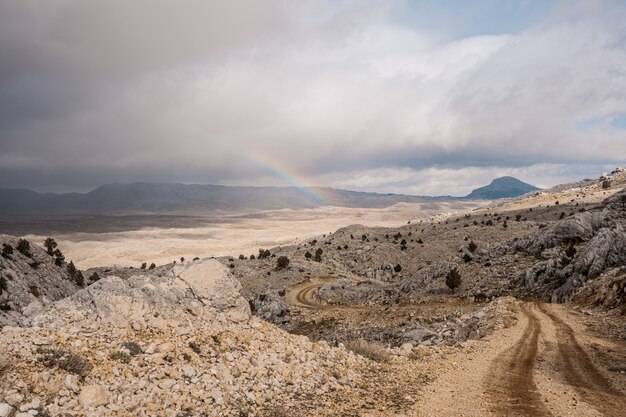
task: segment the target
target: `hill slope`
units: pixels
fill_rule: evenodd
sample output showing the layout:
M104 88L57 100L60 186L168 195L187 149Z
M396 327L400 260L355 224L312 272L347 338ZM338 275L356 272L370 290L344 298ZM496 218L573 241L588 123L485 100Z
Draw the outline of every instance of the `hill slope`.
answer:
M382 208L401 202L426 202L455 199L451 197L425 197L396 194L382 194L351 191L319 187L306 188L288 187L254 187L164 183L133 183L131 184L112 184L104 185L84 194L77 193L61 194L48 193L44 194L22 189L0 189L0 213L29 214L38 213L55 214L121 212L162 212L199 209L208 210L231 210L254 209L268 210L277 209L299 209L326 206L365 208Z
M475 189L466 197L470 199L481 199L490 200L495 199L516 197L527 193L531 191L539 190L539 188L521 181L513 177L505 176L493 180L489 185Z

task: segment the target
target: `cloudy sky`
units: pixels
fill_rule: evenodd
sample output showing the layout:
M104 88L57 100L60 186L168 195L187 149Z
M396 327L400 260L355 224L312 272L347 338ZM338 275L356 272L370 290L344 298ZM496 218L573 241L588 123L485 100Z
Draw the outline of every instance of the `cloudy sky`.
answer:
M260 185L320 185L367 191L462 195L497 176L511 175L543 187L599 174L626 163L626 3L617 1L475 0L426 1L200 0L3 0L0 4L0 186L52 191L87 190L102 183L147 181Z

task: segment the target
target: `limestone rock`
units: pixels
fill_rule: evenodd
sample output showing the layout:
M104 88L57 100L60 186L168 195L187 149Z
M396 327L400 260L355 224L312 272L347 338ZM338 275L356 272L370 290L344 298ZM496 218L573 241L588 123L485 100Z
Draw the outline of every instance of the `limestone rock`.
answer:
M94 408L108 403L107 393L101 385L96 384L83 387L77 399L84 409Z

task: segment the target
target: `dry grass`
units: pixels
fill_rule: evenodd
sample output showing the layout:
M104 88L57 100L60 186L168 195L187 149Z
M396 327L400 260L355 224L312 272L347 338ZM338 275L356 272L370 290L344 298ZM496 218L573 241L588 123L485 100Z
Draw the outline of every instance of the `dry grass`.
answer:
M7 373L8 372L10 368L10 364L8 360L4 357L0 357L0 377L3 377L5 373Z
M82 377L86 375L91 368L91 365L84 359L80 356L70 351L61 349L40 348L36 351L40 355L38 361L49 367L53 367L55 366L68 372Z
M374 361L379 362L388 362L390 359L390 355L384 347L378 344L361 339L348 342L345 345L347 349L359 355L367 358Z

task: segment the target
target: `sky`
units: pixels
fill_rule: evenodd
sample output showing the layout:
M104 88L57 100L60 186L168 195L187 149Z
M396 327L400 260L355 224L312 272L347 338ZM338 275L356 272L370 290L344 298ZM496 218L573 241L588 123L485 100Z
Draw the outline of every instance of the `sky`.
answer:
M463 195L499 176L511 175L541 187L600 175L626 163L626 1L447 0L297 0L167 0L3 0L0 4L0 187L23 187L41 191L85 191L105 183L156 182L209 183L231 185L317 185L356 190L427 195Z

